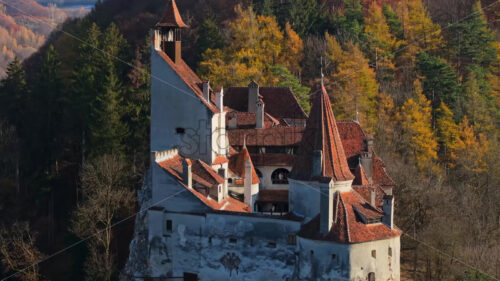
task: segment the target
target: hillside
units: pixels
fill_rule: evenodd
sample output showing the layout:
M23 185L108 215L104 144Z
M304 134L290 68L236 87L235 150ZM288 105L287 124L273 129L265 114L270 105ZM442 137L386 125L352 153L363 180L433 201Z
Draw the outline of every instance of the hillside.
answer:
M0 46L1 50L0 59L0 77L4 75L7 64L17 56L22 60L28 57L35 52L44 42L53 29L53 24L58 24L64 21L68 16L60 9L44 7L33 0L5 0L6 5L0 4Z

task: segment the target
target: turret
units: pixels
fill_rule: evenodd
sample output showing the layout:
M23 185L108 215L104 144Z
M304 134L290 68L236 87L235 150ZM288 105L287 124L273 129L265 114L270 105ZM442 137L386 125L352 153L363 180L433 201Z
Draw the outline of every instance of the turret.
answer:
M183 21L180 15L176 5L175 0L168 0L167 8L163 17L161 21L156 24L155 31L155 48L161 50L166 53L173 62L177 64L181 61L181 29L188 27Z

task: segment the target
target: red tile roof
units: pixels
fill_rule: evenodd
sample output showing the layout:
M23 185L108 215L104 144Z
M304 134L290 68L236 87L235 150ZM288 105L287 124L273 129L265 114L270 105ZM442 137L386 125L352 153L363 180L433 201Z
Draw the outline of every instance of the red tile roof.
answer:
M288 199L289 191L287 190L268 190L264 189L259 191L258 200L256 201L261 202L283 202L288 203Z
M167 7L162 19L157 24L157 26L173 27L184 28L188 26L183 22L183 21L178 10L175 0L168 0L168 2Z
M379 184L383 186L395 186L395 184L391 177L388 175L385 169L385 165L383 161L377 156L375 152L373 152L373 164L372 179L374 183Z
M292 91L287 87L259 87L259 93L262 97L265 104L265 111L274 117L279 119L283 118L290 119L306 119L307 116L299 104ZM244 112L248 112L248 87L229 87L224 96L224 105L225 105L237 111Z
M216 156L215 160L213 161L212 165L217 165L229 162L229 160L224 156L218 155L220 156Z
M376 207L381 208L382 208L383 204L383 198L385 194L385 193L382 188L378 185L368 185L370 186L364 185L366 186L353 186L353 189L360 195L368 202L370 202L371 198L371 190L375 188L375 195Z
M158 53L170 66L179 76L185 83L188 87L192 89L194 95L193 97L199 98L201 102L207 106L213 113L218 113L219 109L215 105L211 103L206 101L203 97L203 93L199 86L202 82L202 81L183 60L176 64L170 58L170 57L160 50L156 50ZM192 93L186 93L190 95Z
M374 220L380 220L384 216L381 210L373 207L354 190L348 192L336 193L334 197L333 223L332 227L329 233L323 234L319 232L320 222L320 217L319 215L304 225L299 233L299 236L310 239L319 240L325 240L343 243L357 243L385 239L401 236L402 232L396 228L392 229L386 225L381 223L368 223L363 222L360 216Z
M243 146L244 140L246 135L246 144L249 146L291 146L298 145L302 137L302 134L305 129L304 127L271 127L273 128L255 129L241 129L227 130L227 135L228 135L230 144L234 146Z
M220 202L220 203L210 198L195 189L197 187L210 188L215 185L223 183L225 181L205 163L200 160L192 160L192 170L193 188L189 188L183 181L182 176L182 163L184 160L183 156L177 155L170 159L156 163L168 172L172 176L177 179L182 186L183 186L194 195L203 203L207 206L215 210L231 211L236 212L251 212L249 206L244 203L230 197Z
M245 167L248 160L251 162L252 168L252 184L256 184L260 183L260 181L256 172L249 153L246 147L243 147L241 151L236 155L230 157L229 168L233 171L237 173L242 179L245 179L246 175L246 171Z
M226 115L226 122L231 119L235 117L236 117L237 127L239 129L249 129L256 128L256 115L255 113L245 112L240 112L234 111L227 114ZM265 112L264 119L264 128L268 128L280 125L280 121L273 117L269 114Z
M311 110L300 146L298 156L289 178L301 180L308 180L312 179L312 163L314 150L322 150L323 154L323 167L321 175L323 177L331 178L335 181L342 181L355 179L350 171L339 134L329 98L325 88L323 86L315 93Z

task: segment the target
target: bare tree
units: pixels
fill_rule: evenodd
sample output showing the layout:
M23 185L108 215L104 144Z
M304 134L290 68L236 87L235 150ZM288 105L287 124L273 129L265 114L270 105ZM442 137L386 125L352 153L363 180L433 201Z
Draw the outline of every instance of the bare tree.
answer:
M134 193L130 183L130 177L128 171L120 158L113 156L106 155L88 163L82 168L81 177L83 200L78 206L73 216L71 231L82 239L89 238L87 244L89 251L85 266L88 280L102 280L109 281L114 271L114 256L111 250L111 246L113 237L112 228L113 224L118 220L130 214L134 206Z
M45 257L35 246L36 237L30 230L29 224L26 222L16 222L10 228L0 227L0 257L1 261L9 271L16 272L17 277L21 280L26 281L37 281L42 280L39 270L38 263Z

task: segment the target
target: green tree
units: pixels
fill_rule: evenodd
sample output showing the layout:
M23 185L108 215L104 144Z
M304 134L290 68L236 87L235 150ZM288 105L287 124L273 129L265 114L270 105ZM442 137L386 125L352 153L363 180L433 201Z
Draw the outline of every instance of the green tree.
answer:
M64 95L63 83L58 72L61 64L58 54L51 44L46 52L39 71L36 86L34 90L34 103L37 105L35 110L37 118L33 120L36 125L37 139L33 144L36 148L34 154L39 156L38 162L46 169L52 172L58 172L54 169L57 167L56 162L62 152L62 141L66 124L64 118L67 105L67 99Z
M212 18L208 17L203 22L200 26L197 32L198 34L198 38L196 42L196 51L199 57L208 49L222 49L224 46L224 42L218 26L216 22Z
M362 7L360 0L344 0L345 9L343 13L338 14L333 17L333 32L341 43L352 41L357 44L361 46L364 42L364 18L363 14Z
M301 85L297 77L292 74L286 67L279 65L269 67L272 74L273 79L266 85L273 86L284 87L288 87L292 90L300 105L307 114L310 110L309 96L310 88Z
M326 14L316 0L291 0L288 12L288 16L285 22L287 21L291 23L293 29L303 38L310 34L320 34L324 31L326 18Z
M473 128L476 133L482 133L486 135L490 135L494 132L495 124L495 111L493 105L492 96L488 94L490 93L489 85L484 80L484 73L481 73L482 68L471 70L466 81L463 86L464 90L464 95L465 101L464 105L465 113L468 117Z
M391 6L384 4L383 7L383 13L386 19L387 24L389 27L390 31L395 38L400 41L404 40L404 33L401 21L396 13L392 10Z
M8 66L6 76L0 83L0 116L6 120L16 128L21 137L25 137L28 129L28 125L25 118L30 106L28 103L30 92L25 79L26 74L17 56Z
M424 77L423 84L423 90L428 99L430 99L434 108L438 108L442 102L443 102L450 106L456 117L460 120L461 116L461 95L459 89L457 76L452 67L442 59L439 57L430 55L424 52L417 55L417 67L420 73Z
M495 46L495 40L494 35L488 26L487 20L482 11L481 4L479 0L472 8L470 15L465 21L449 25L447 41L447 47L452 58L452 61L460 72L462 74L466 75L468 65L475 64L483 67L487 67L497 61L497 50Z
M476 270L469 270L465 272L465 275L458 281L489 281L490 279L482 273Z
M274 10L273 8L274 4L274 0L254 0L253 3L253 5L257 14L267 16L273 16L274 14Z

